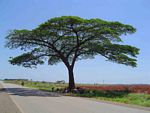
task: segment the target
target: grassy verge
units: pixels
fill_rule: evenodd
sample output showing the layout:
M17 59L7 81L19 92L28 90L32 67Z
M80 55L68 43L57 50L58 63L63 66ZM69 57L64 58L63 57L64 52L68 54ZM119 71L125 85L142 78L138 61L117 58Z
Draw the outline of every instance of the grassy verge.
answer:
M110 101L115 102L130 104L142 106L146 107L150 107L150 95L148 94L143 94L131 93L127 91L108 91L92 90L84 90L81 92L77 93L73 93L67 94L67 95L83 97L94 98L94 99ZM34 88L47 91L52 91L54 92L62 90L66 87L67 87L67 84L57 84L45 82L41 82L27 81L4 81L7 82L17 84L19 84L27 87Z
M99 100L103 100L115 102L130 104L142 106L146 107L150 107L150 95L148 94L143 94L131 93L116 91L91 91L89 90L87 91L82 94L76 93L78 94L74 94L75 96L84 97L94 98Z
M58 84L46 82L32 81L23 81L19 80L11 81L8 80L3 82L9 83L18 84L23 86L32 88L41 90L50 91L50 92L53 91L54 91L54 92L58 90L63 89L68 86L66 85L68 84Z

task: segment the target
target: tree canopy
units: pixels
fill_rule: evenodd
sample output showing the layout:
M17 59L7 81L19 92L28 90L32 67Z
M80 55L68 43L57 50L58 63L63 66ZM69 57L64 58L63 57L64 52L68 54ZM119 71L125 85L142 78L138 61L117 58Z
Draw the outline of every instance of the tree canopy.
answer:
M139 49L135 47L129 45L125 45L121 44L123 42L120 36L135 33L136 29L130 25L126 25L119 22L110 22L102 20L97 18L93 19L85 19L75 16L64 16L60 17L52 18L46 22L38 26L37 28L30 30L25 29L21 30L12 30L6 38L7 41L5 46L11 49L15 49L19 48L27 52L19 56L10 59L10 63L14 65L21 65L25 67L36 67L37 64L43 64L47 60L49 65L58 64L56 63L63 62L68 69L73 71L74 66L76 61L83 59L93 58L97 55L100 55L104 57L109 61L134 67L136 67L136 57L139 53Z

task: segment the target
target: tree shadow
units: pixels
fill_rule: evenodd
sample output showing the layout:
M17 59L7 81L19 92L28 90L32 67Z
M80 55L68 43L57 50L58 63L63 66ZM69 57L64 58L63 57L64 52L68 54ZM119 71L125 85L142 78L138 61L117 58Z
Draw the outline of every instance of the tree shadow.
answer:
M5 92L6 92L12 95L25 96L33 96L48 97L58 97L62 96L62 95L58 93L52 92L43 91L35 89L21 88L0 88L0 93Z

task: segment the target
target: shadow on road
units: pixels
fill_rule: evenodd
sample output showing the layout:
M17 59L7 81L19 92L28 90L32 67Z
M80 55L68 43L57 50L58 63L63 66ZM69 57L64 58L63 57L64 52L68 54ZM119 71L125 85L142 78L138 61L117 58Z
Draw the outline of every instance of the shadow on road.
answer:
M49 97L59 97L62 95L57 93L51 92L42 91L35 89L21 88L5 88L7 89L3 88L0 88L0 93L5 92L7 92L12 95L25 96L34 96Z

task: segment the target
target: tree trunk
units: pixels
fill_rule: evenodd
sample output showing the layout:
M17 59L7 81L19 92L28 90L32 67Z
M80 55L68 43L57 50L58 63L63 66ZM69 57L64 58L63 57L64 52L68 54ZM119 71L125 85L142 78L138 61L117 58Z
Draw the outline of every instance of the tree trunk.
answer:
M68 87L70 91L75 88L74 76L73 69L74 68L70 67L68 68L69 80L69 87Z

